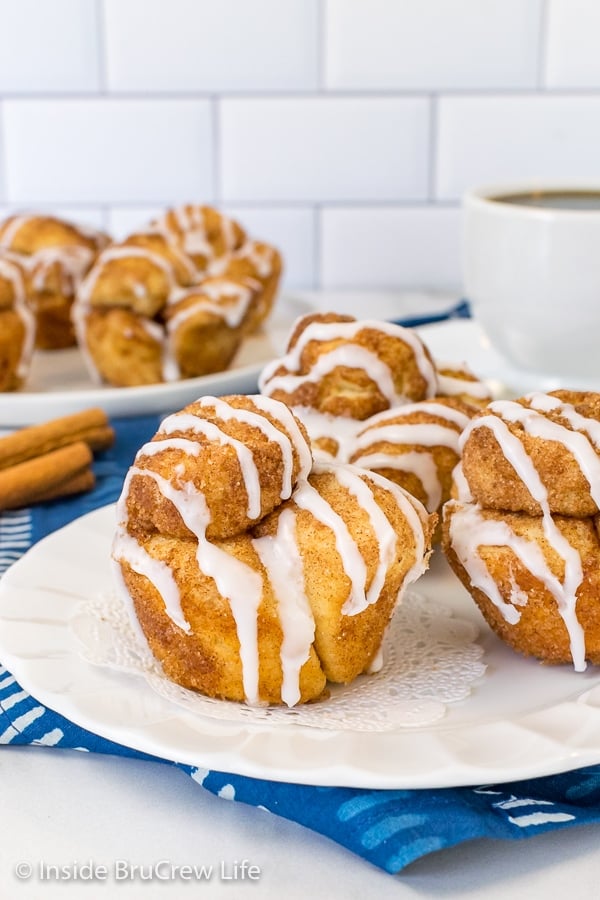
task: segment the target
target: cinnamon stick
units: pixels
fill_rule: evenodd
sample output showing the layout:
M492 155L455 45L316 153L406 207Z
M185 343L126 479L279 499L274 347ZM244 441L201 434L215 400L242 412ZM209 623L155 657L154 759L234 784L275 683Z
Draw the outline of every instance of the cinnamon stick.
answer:
M87 444L82 441L78 441L0 471L0 509L9 509L21 507L37 501L40 497L60 496L66 485L70 485L76 477L81 476L89 467L93 458L92 452Z
M90 466L57 485L36 495L28 500L28 504L44 502L55 499L89 491L94 488L96 481L95 476Z
M25 427L0 439L0 471L77 442L83 442L93 451L106 449L114 443L114 432L104 411L98 408L91 408L80 412L48 421L42 424Z

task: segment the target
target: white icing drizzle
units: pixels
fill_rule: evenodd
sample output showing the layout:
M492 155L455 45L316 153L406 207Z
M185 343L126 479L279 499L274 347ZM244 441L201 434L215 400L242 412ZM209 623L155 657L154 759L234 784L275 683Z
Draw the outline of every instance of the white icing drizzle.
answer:
M61 283L61 293L66 296L71 296L77 289L89 268L94 257L93 251L83 246L70 245L63 247L50 247L39 250L31 257L30 267L34 272L32 282L32 286L35 291L43 291L52 266L56 263L60 265Z
M181 243L187 253L206 256L210 260L215 256L215 249L208 230L206 220L206 214L212 210L199 205L180 205L166 211L160 216L153 220L151 227L172 242ZM230 253L235 249L237 242L234 220L212 209L216 217L218 232L223 240L225 253Z
M426 507L430 513L436 511L442 502L442 486L437 466L433 457L433 448L446 447L459 455L459 434L470 420L464 412L444 404L433 402L418 402L393 410L387 410L366 420L366 428L354 439L355 452L365 451L353 457L353 464L369 469L389 468L413 474L418 478L427 497ZM406 421L410 415L417 413L443 418L456 427L445 426L435 422L414 422ZM375 451L371 448L380 443L390 443L393 449ZM416 445L419 449L405 450L406 445Z
M368 428L356 438L356 448L362 449L375 443L384 442L399 445L411 444L429 447L442 446L448 447L458 453L460 432L454 429L433 422L409 423L397 423Z
M236 235L235 224L233 220L227 216L221 216L221 227L224 240L225 250L226 253L231 253L236 247L238 240Z
M200 309L213 314L224 320L231 329L239 326L245 317L253 297L253 292L250 287L235 282L223 280L219 282L205 282L196 287L185 290L176 290L171 293L168 303L171 305L193 296L196 301L172 316L167 323L167 332L173 332L185 321L192 316Z
M365 470L363 474L374 483L393 495L397 503L412 531L415 548L415 559L404 580L398 598L399 602L408 585L414 582L426 571L428 556L425 551L425 534L424 523L427 518L427 512L419 500L411 495L398 485L375 472Z
M299 387L308 382L315 383L338 367L361 368L377 386L390 405L401 405L405 399L403 395L396 392L392 376L388 366L380 360L378 356L368 349L356 345L342 344L325 353L320 354L309 372L304 375L283 374L274 376L260 383L261 390L269 396L279 389L290 395Z
M281 451L283 466L283 472L280 496L284 500L290 497L293 489L293 447L297 450L301 464L300 477L306 477L311 468L307 461L308 447L291 415L285 425L294 424L289 429L291 436L279 429L268 420L265 416L247 409L233 407L218 398L210 396L206 396L198 400L202 408L213 407L216 415L224 421L234 420L245 423L260 430L268 440L277 443ZM266 405L255 402L258 398L253 398L258 409L272 414L285 428L281 415L276 415L280 411L273 408L274 404ZM304 457L301 449L304 448Z
M388 480L354 466L319 461L314 466L314 472L331 472L353 496L368 515L374 532L380 541L380 562L370 588L366 589L367 571L364 560L344 521L308 482L299 485L294 492L293 498L299 508L307 510L333 532L344 570L350 581L349 595L341 611L346 615L356 615L377 600L396 545L397 536L369 489L364 484L363 478L367 478L394 495L395 499L412 528L417 549L417 561L421 563L424 552L424 535L423 524L414 507L419 502L413 498L409 501L406 492ZM407 577L406 584L423 572L424 566L420 568L415 564Z
M254 268L259 278L266 279L270 276L273 270L274 258L274 249L268 245L258 243L251 240L245 243L234 255L235 258L243 259L247 259Z
M0 256L0 276L6 280L11 284L13 291L13 302L15 306L24 303L26 298L25 287L22 275L17 265L13 264L8 260Z
M537 544L515 534L505 521L494 519L486 519L478 505L461 506L451 500L449 506L451 511L450 528L450 538L452 547L468 574L473 586L483 592L496 606L509 624L517 624L522 614L514 607L526 605L526 597L513 581L513 589L508 604L503 598L495 581L491 576L484 561L478 551L480 546L505 546L511 549L526 568L543 583L547 590L556 598L563 594L563 584L551 573L541 550Z
M457 408L434 400L418 401L402 405L401 409L385 410L370 417L362 426L370 428L402 416L406 417L413 413L423 413L445 419L458 426L460 430L464 429L472 418Z
M330 438L337 442L338 447L334 459L339 462L348 462L354 448L354 442L358 429L365 426L365 422L347 417L336 416L303 406L292 406L293 411L304 425L311 440L315 442L323 438ZM325 453L315 446L312 451L317 455Z
M174 234L166 228L160 226L159 221L151 222L146 228L140 228L125 242L124 246L141 246L132 239L138 236L142 236L146 235L150 237L157 236L164 240L168 246L169 257L173 258L186 271L188 279L192 282L197 282L203 274L201 269L197 267L192 258L181 249L174 239Z
M577 592L584 578L579 553L569 543L557 526L550 512L546 490L532 460L526 452L519 438L510 431L506 422L491 413L471 421L461 436L461 447L475 428L486 427L492 431L506 458L541 509L544 534L549 544L564 562L564 576L562 582L557 582L547 569L544 583L554 598L568 633L575 671L585 671L585 646L583 630L576 616ZM550 439L556 440L554 428L539 427L537 413L512 402L500 402L494 407L504 415L512 415L515 421L520 421L526 429L532 428L534 432L539 428L539 433L554 436ZM517 411L513 406L518 406L522 412ZM482 536L478 533L478 544ZM505 614L504 607L500 609ZM548 426L555 424L548 422Z
M224 432L214 423L188 412L173 414L164 419L160 426L158 433L168 435L180 431L191 431L196 434L201 434L208 440L232 447L236 454L247 493L247 514L249 519L257 519L261 511L261 491L258 466L249 447Z
M418 335L406 328L382 321L363 320L359 321L325 323L317 321L309 323L299 336L295 345L282 357L265 366L259 378L260 392L269 393L278 388L290 392L299 384L305 381L315 381L339 365L351 368L363 368L392 405L400 405L407 399L395 391L391 370L375 354L353 342L361 331L372 329L400 339L411 347L419 370L427 385L427 394L430 398L437 392L437 375L434 366L426 355L424 346ZM301 355L306 345L313 340L321 343L339 340L348 342L318 356L316 363L311 372L304 376L299 375L275 376L276 369L283 367L291 373L298 373L301 367Z
M452 473L452 479L457 492L457 496L460 501L464 503L472 503L473 499L471 491L463 470L462 459L457 464Z
M301 697L300 684L300 670L309 657L315 634L315 623L306 594L303 568L296 539L296 518L292 508L287 508L278 517L276 538L269 536L254 539L252 543L265 569L278 603L278 612L283 634L280 653L282 669L281 699L290 707L298 703Z
M558 411L562 418L566 419L573 429L580 431L587 435L594 446L600 449L600 421L586 417L577 412L573 405L561 401L557 398L549 395L537 393L528 395L528 401L533 409L547 411Z
M590 495L600 509L600 458L590 440L591 435L600 440L600 422L579 416L573 407L547 395L536 393L524 397L532 406L525 406L513 401L494 401L488 408L500 415L504 421L520 424L525 432L533 437L560 443L572 454L590 487ZM573 431L541 414L538 410L547 411L554 411L583 430ZM471 430L479 423L488 421L487 417L474 420Z
M318 492L309 482L303 482L298 485L293 495L293 500L300 509L306 510L330 529L334 535L337 552L340 556L345 573L349 579L350 585L348 596L342 609L347 615L349 610L357 612L367 607L366 592L367 567L356 543L352 537L344 520ZM320 463L315 466L315 471L325 471L325 463Z
M252 399L255 406L263 412L268 413L281 423L291 440L298 456L300 464L299 479L306 479L310 473L313 463L310 446L307 442L290 408L284 404L276 403L270 398L260 395L253 395ZM285 499L284 492L280 495Z
M418 478L427 497L426 509L430 512L435 512L439 507L442 501L442 488L436 464L430 454L416 451L410 451L402 453L392 453L376 452L364 454L354 460L354 465L371 470L392 469L413 474Z
M146 443L139 449L136 455L136 461L138 461L143 457L152 456L164 451L172 449L180 450L185 453L192 456L199 456L201 449L201 445L196 441L186 438L168 438L163 440L153 440Z
M118 548L119 558L127 562L133 571L147 578L157 590L163 600L166 613L173 622L187 634L191 633L191 627L182 610L179 590L172 569L165 563L150 556L140 543L129 535L121 526L116 533L116 544ZM133 469L131 474L144 474L144 470L138 469Z
M357 605L349 598L342 608L342 613L346 615L355 615L376 601L380 596L388 570L394 561L397 543L397 535L386 515L376 501L372 491L362 478L362 470L349 466L331 468L338 482L347 489L369 516L371 527L378 540L379 552L379 562L371 583L364 596L363 602Z
M469 378L462 378L458 375L452 376L443 373L441 370L457 371L457 367L455 363L446 363L436 359L437 374L439 387L438 394L446 396L455 396L464 394L480 400L492 399L492 395L487 385L475 377L469 368L463 363L459 369L467 375L473 376L473 381Z

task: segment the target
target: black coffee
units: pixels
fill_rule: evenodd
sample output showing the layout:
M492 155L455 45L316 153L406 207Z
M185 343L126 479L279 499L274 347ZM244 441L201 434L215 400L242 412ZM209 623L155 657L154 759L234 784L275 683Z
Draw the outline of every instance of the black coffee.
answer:
M533 207L579 210L600 210L600 191L572 190L549 190L523 193L518 193L494 196L489 198L496 202L522 206Z

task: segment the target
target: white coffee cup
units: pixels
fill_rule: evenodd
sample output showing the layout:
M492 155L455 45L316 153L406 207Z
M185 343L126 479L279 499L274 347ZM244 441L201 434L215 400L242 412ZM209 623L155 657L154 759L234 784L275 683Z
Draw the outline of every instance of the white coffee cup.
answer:
M564 387L569 387L569 379L600 379L600 186L544 183L491 186L469 190L463 198L462 260L465 294L471 305L472 312L494 347L512 364L522 369L562 378Z

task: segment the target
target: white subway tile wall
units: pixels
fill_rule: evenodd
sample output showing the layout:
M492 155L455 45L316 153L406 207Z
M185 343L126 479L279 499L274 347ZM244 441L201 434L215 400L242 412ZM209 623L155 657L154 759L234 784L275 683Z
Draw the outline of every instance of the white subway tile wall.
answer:
M600 4L593 0L217 0L0 0L0 216L22 209L52 211L123 237L168 205L187 201L213 203L237 216L255 236L277 243L284 255L286 288L364 288L461 290L460 247L460 196L470 185L539 178L600 181L600 60L595 41L600 29Z

